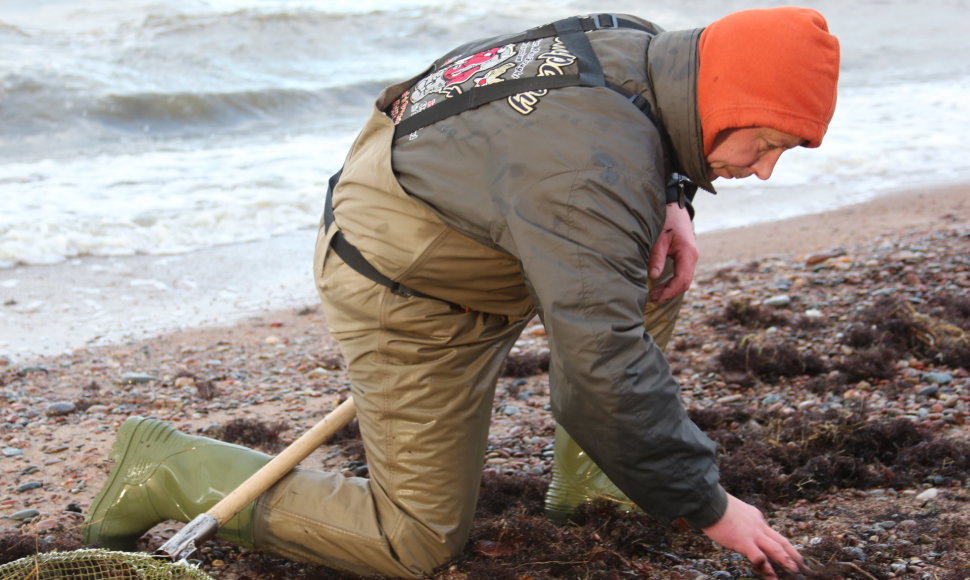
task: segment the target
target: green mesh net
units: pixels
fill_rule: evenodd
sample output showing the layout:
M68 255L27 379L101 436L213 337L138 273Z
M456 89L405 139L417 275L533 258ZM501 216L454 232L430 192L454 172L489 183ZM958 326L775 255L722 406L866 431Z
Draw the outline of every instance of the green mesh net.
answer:
M173 562L142 553L119 552L99 549L82 549L68 552L51 552L32 555L0 566L0 580L152 580L156 579L177 580L213 580L206 573L186 562Z

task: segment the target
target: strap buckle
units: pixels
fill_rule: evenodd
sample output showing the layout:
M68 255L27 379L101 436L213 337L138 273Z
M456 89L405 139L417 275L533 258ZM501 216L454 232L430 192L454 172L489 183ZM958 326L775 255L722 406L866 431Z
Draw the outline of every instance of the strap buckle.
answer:
M592 22L596 30L599 30L609 28L619 28L619 22L617 16L613 14L599 14L592 17ZM608 19L607 23L604 24L603 19Z

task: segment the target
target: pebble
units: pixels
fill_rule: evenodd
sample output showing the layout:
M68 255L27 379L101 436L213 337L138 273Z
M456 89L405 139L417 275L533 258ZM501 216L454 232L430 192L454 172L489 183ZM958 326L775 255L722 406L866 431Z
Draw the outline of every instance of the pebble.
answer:
M936 395L939 391L939 387L935 385L930 385L920 389L918 392L918 395L924 397L932 397Z
M14 457L22 455L24 453L21 449L9 447L5 447L2 451L3 456L8 457Z
M40 516L40 512L35 509L24 509L5 517L15 520L20 521L29 521L34 519Z
M780 402L784 399L779 394L775 393L771 393L762 398L762 405L769 406Z
M951 374L943 372L930 372L923 375L923 381L937 385L943 385L948 384L953 381L953 376Z
M937 498L939 491L935 488L928 488L917 495L915 499L919 501L927 501L932 500Z
M830 259L843 256L846 252L840 248L815 253L808 256L805 261L806 265L811 266L824 262Z
M853 546L842 548L842 552L846 558L846 559L855 561L864 562L866 561L866 556L865 552L862 548Z
M766 306L777 307L783 307L788 305L792 302L790 296L782 294L784 295L778 295L764 300L762 304Z
M195 378L188 376L181 376L176 378L174 384L175 388L196 388L196 383Z
M45 409L44 414L49 417L64 416L74 413L76 410L74 403L67 401L60 401L49 404Z
M16 488L16 491L20 493L43 487L43 484L40 482L35 481L31 482L25 483Z
M890 530L896 528L896 522L891 520L883 521L876 524L876 528L877 527L884 530Z
M41 535L52 532L59 531L64 528L62 522L56 519L49 518L40 521L34 525L34 531Z
M144 384L158 379L157 377L144 373L128 372L123 375L121 379L121 384Z

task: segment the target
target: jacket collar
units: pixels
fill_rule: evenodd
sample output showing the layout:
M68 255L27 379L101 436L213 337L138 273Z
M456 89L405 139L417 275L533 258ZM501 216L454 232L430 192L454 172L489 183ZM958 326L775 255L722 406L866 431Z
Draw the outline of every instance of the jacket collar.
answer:
M673 163L677 171L684 174L699 187L712 193L716 193L708 175L708 165L703 153L703 141L697 103L697 86L699 65L698 50L698 41L703 28L690 30L662 32L652 39L647 56L647 70L656 101L656 114L670 138L674 151Z

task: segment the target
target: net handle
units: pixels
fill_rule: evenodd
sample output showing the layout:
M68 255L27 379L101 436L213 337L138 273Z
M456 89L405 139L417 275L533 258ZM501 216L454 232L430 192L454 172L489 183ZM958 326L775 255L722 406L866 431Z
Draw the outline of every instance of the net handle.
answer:
M241 511L245 507L279 480L339 430L350 422L355 416L355 409L353 397L347 399L291 444L211 508L207 513L216 519L220 527Z

